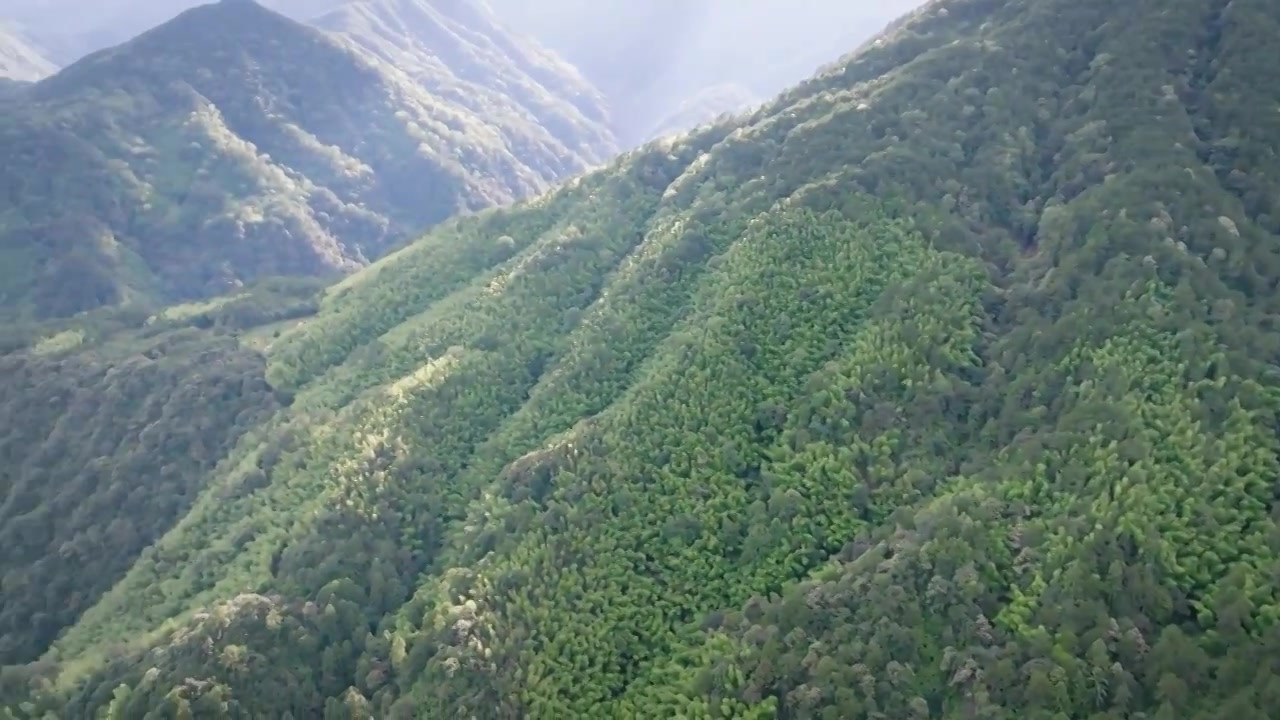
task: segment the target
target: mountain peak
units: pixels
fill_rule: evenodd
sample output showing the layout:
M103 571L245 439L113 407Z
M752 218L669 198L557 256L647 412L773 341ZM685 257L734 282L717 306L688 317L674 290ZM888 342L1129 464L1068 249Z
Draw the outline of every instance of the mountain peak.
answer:
M193 7L179 14L224 12L247 13L257 13L275 15L279 14L255 0L216 0L216 1Z
M319 31L282 15L252 0L220 0L192 8L120 45L93 53L68 67L48 84L59 92L70 86L82 83L115 85L139 73L149 78L181 79L197 68L220 72L225 71L228 63L237 64L236 58L243 60L264 53L284 62L296 43L312 45L328 44L338 53L336 45Z
M7 163L0 169L0 182L28 188L31 178L84 177L80 191L49 198L46 190L17 193L21 223L0 226L0 242L26 247L40 272L0 276L0 311L21 307L39 317L57 317L143 297L147 302L206 297L272 275L324 275L356 269L408 237L453 215L509 202L546 189L554 180L581 171L614 150L606 127L576 109L579 98L551 82L539 83L498 47L509 40L489 24L474 30L456 19L429 27L405 25L402 43L391 48L379 32L334 33L301 24L251 0L222 0L188 10L123 45L98 52L21 91L25 104L8 103L3 112L15 115L0 142ZM411 17L402 1L379 21ZM427 51L434 37L441 53ZM399 67L421 70L412 77Z
M238 28L244 23L265 23L259 30L273 30L282 25L286 25L297 28L307 27L279 13L254 0L218 0L214 2L196 6L182 12L169 21L140 36L144 37L152 32L161 31L189 30L191 25L198 23L216 23L211 29L217 29L219 24L231 24Z

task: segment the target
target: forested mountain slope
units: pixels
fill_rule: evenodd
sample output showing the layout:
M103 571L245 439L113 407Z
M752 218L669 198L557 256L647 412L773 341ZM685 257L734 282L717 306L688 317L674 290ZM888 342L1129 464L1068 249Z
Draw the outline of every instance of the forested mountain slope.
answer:
M201 488L200 479L228 452L242 432L269 416L278 404L263 376L265 364L259 354L241 348L233 337L216 338L191 330L150 341L57 358L0 356L6 388L0 392L0 445L2 502L0 506L0 573L5 587L0 616L0 656L7 662L36 658L63 627L68 624L184 513Z
M5 26L0 19L0 78L19 81L31 81L38 80L56 71L56 66L21 36Z
M357 268L417 231L457 213L502 203L546 189L552 181L604 160L615 150L609 131L574 104L590 104L558 93L579 81L567 74L559 86L535 80L511 62L492 68L479 67L489 58L459 55L428 69L451 94L435 93L351 42L302 25L246 0L223 0L194 9L120 47L94 54L32 87L0 119L0 315L23 318L61 317L97 307L222 293L261 276L336 273ZM496 77L515 90L507 96L493 90ZM414 5L410 0L385 0L399 9ZM481 84L466 78L484 74Z
M570 62L607 96L611 127L629 147L654 137L681 120L680 130L714 118L722 112L743 110L809 75L882 28L894 16L920 5L924 0L881 0L877 2L762 0L729 3L722 0L484 0L505 28L532 36ZM80 0L7 0L4 12L34 28L41 43L57 50L57 60L65 65L94 50L119 43L197 4L200 0L96 0L88 6ZM417 13L391 9L405 0L372 2L344 0L263 0L263 4L294 19L310 23L331 13L355 18L382 58L389 49L399 67L420 66L435 48L434 42L406 41L396 29L399 19L388 23L378 16L390 9L413 26ZM465 13L467 33L453 34L435 20L427 21L446 33L431 37L460 39L469 52L485 50L471 42L476 32L490 37L488 12L473 0L466 2L429 2L430 13L455 17ZM508 57L524 55L529 67L547 69L559 63L544 53L526 47ZM392 28L390 41L380 35Z
M286 407L242 434L185 516L35 664L5 670L0 687L18 717L365 717L1194 718L1265 720L1280 703L1278 352L1280 70L1263 60L1280 39L1280 7L1269 0L954 0L938 3L841 64L747 117L644 148L539 200L449 223L325 292L316 315L267 343L265 378Z
M342 5L309 21L312 25L345 38L370 55L409 75L433 96L470 111L478 119L510 129L506 142L518 155L551 159L553 173L564 174L603 159L600 149L614 147L603 97L571 66L537 45L520 41L506 32L483 3L428 0L363 0Z

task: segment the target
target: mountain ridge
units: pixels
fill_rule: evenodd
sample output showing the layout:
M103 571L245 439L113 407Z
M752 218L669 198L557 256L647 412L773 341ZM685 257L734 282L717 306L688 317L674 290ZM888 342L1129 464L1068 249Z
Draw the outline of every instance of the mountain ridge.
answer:
M560 137L553 141L535 127L537 117L521 110L523 100L488 91L483 97L512 109L490 121L482 113L434 96L394 68L357 50L351 43L288 19L249 0L199 6L121 46L96 53L25 90L26 101L4 126L10 173L36 176L4 180L27 190L9 194L24 203L1 208L17 219L4 228L14 265L37 269L0 288L12 310L28 303L37 318L63 316L105 305L208 296L262 276L342 272L356 268L419 230L454 214L503 203L546 188L555 178L584 169L612 150L612 136L540 86L529 86L524 96L538 99L543 118L561 120ZM47 154L70 154L65 165L94 180L49 207L36 183L46 166L60 183L58 164L34 165L25 148L43 148ZM82 288L79 295L61 292L68 284ZM517 69L509 64L502 70L514 81ZM461 92L471 86L451 81Z
M15 81L30 82L38 80L55 72L57 67L27 40L0 21L0 79L7 79Z
M836 0L814 0L799 8L777 0L758 0L748 6L693 0L656 0L638 5L621 0L549 0L535 8L523 2L492 0L492 13L467 7L465 25L483 26L495 15L510 33L520 33L523 40L501 51L514 57L534 39L583 71L607 98L611 130L629 147L649 140L681 106L695 102L699 95L717 86L740 85L751 98L766 98L795 83L881 27L895 15L918 4L923 0L898 0L873 8L854 7ZM33 28L42 44L59 49L53 58L64 64L103 46L116 44L198 2L193 0L104 0L90 8L77 8L68 0L14 0L13 16ZM341 0L264 0L270 7L294 19L308 23L349 5ZM712 107L708 113L690 117L694 124L714 119L720 109L747 110L746 105L729 108ZM556 69L534 75L551 89L563 72Z
M534 126L546 128L563 147L559 152L566 157L581 152L578 145L588 145L587 157L577 158L577 166L594 165L606 159L596 148L611 147L614 139L599 127L608 121L601 96L570 67L549 55L510 43L492 16L462 2L451 6L456 17L420 0L366 0L345 4L310 21L313 26L345 38L421 83L432 94L444 96L479 113L497 113L502 106L490 99L513 95L526 106L515 110L532 116ZM583 117L566 118L561 108L548 105L548 96L567 99ZM457 80L446 83L439 72L439 67L449 68ZM542 79L549 80L548 92L540 92ZM514 88L511 78L529 78ZM479 90L487 104L474 96Z
M535 8L517 0L491 0L496 12L515 28L530 34L580 67L610 99L617 116L617 133L635 144L656 138L683 106L691 126L714 119L723 111L749 111L753 99L764 100L799 82L879 30L895 16L919 5L923 0L899 0L867 6L819 0L799 6L779 0L760 0L747 4L727 4L704 0L657 0L642 4L552 0ZM743 91L732 106L709 103L705 112L690 115L700 97L726 86L740 86Z
M147 547L185 514L206 476L236 438L289 401L262 376L266 360L228 335L315 314L317 282L365 264L419 230L457 214L513 201L596 162L612 150L612 136L508 62L492 73L491 82L524 83L519 98L486 87L465 105L427 92L403 73L355 50L350 41L300 24L248 0L232 0L196 8L122 46L98 52L38 83L18 86L0 119L0 354L15 384L5 397L8 468L0 475L0 522L9 541L0 556L4 587L46 589L6 595L0 606L0 662L30 661ZM155 495L138 522L101 520L103 509L136 495L113 486L130 473ZM47 530L13 539L8 532L32 527L32 499L46 492L62 523L48 518ZM172 428L175 408L207 404L207 419ZM54 398L82 425L74 429L41 408ZM460 94L477 88L440 67L441 83ZM19 449L35 441L18 419L28 416L45 449L32 456ZM94 560L91 550L108 535L115 546L110 559ZM533 126L540 119L562 119L560 137ZM76 512L67 508L71 486L81 495ZM485 117L485 103L503 107L506 115ZM168 300L195 300L184 309L164 308ZM539 102L538 117L524 107ZM132 341L112 340L121 331Z
M750 113L650 144L533 200L448 222L318 296L313 315L262 334L266 381L287 405L240 437L185 514L34 665L9 670L0 699L57 716L236 713L328 717L620 717L1108 719L1122 717L1265 720L1280 698L1280 510L1274 490L1280 463L1279 227L1274 214L1277 70L1258 60L1280 35L1280 8L1268 1L952 0L934 3L857 52Z

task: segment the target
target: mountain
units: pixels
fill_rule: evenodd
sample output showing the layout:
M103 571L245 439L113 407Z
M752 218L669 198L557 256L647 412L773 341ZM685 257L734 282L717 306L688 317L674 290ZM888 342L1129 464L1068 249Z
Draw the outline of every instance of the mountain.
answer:
M549 157L571 157L583 145L593 149L611 147L613 140L605 128L609 121L603 97L569 65L535 45L519 42L498 24L497 20L482 3L415 0L368 0L345 4L310 21L312 25L347 39L371 56L402 71L436 97L465 108L485 121L501 120L501 126L527 131L506 140L519 153L536 154L536 150L550 146ZM564 103L569 103L575 112L565 112ZM572 160L580 164L586 160L579 157Z
M681 130L714 118L723 111L741 111L804 79L882 29L890 20L922 4L923 0L890 0L886 2L860 3L837 0L723 2L719 0L651 0L642 3L623 0L547 0L536 4L518 0L488 0L496 12L512 27L530 34L577 66L609 99L614 110L616 131L626 140L637 144L669 130L672 118L684 118ZM705 102L708 92L727 100L726 88L735 87L732 106Z
M50 361L14 355L0 356L0 369L6 377L0 455L9 461L0 473L5 494L0 509L0 535L5 543L0 559L5 586L4 612L0 617L0 656L8 660L37 656L84 609L191 505L183 499L200 491L199 479L213 468L245 431L280 407L264 377L264 359L229 337L210 338L194 330ZM46 486L49 477L58 479L57 487Z
M203 4L198 0L97 0L89 4L77 0L6 0L4 16L23 24L49 53L49 57L64 65L72 63L91 53L121 44L150 29L163 24L182 12ZM328 11L341 4L345 0L265 0L263 4L294 19L304 20Z
M836 0L724 2L720 0L547 0L535 3L524 0L486 0L501 24L513 31L530 35L577 67L609 99L611 127L628 146L638 144L668 129L673 118L687 122L679 130L710 120L725 110L740 111L803 79L881 29L891 19L921 4L922 0L892 0L875 3L853 3ZM78 0L12 0L7 13L35 29L44 46L58 48L55 59L66 64L89 52L121 42L196 4L198 0L100 0L87 7ZM397 23L382 23L369 8L349 9L352 3L341 0L263 0L268 7L299 21L312 22L328 14L363 16L356 24L374 27L374 37ZM384 38L373 41L412 66L421 64L421 48L432 49L430 38L415 49L394 30L388 43ZM465 28L484 28L493 18L476 21L477 15L489 15L475 3L435 3L436 12L447 6L466 6ZM730 106L706 102L705 93L736 101ZM546 67L547 56L533 60L532 67ZM503 54L516 59L521 53L506 48ZM729 96L722 88L739 87Z
M53 73L56 69L55 65L45 57L27 41L15 32L0 23L0 79L20 81L35 81Z
M657 119L645 134L646 137L660 137L682 133L709 120L720 118L725 115L738 113L751 106L761 104L763 100L741 85L729 84L711 86L698 91L694 96L681 102L667 115Z
M527 73L501 51L521 47L489 27L469 29L455 20L449 28L460 39L448 60L414 68L418 76L443 90L438 94L363 49L354 31L339 38L302 25L246 0L224 0L188 12L124 45L92 55L31 87L0 121L0 219L0 314L29 318L60 317L103 306L210 296L262 276L336 273L357 268L418 231L459 212L510 202L607 158L614 150L612 137L599 121L593 98L570 71L552 64ZM378 12L384 18L428 16L428 0L387 0ZM468 2L436 3L461 15Z
M1269 0L946 0L930 4L841 62L749 114L648 145L532 201L447 222L297 308L302 317L254 319L292 289L255 288L221 305L174 309L151 324L152 338L234 339L266 360L226 364L251 392L205 392L244 405L235 426L203 423L202 395L180 396L148 444L175 433L204 443L182 483L154 477L184 452L137 452L138 469L69 489L102 516L65 519L60 538L124 515L149 531L166 523L153 510L193 497L189 509L116 580L85 564L76 582L111 586L33 663L0 672L0 695L18 717L515 717L1268 719L1280 702L1280 499L1280 371L1279 78L1266 50L1280 42L1280 6ZM136 330L96 339L68 330L10 358L0 402L41 424L53 412L22 386L63 366L84 367L74 431L113 469L113 429L94 419L92 358L156 352ZM57 476L5 502L18 540L60 515ZM25 453L63 451L55 434L10 423L4 468L39 468ZM63 609L9 568L2 601L46 613ZM147 385L104 393L100 419L164 389ZM49 544L26 559L41 570L102 542ZM134 508L125 494L141 482L162 495ZM234 445L210 470L206 458Z

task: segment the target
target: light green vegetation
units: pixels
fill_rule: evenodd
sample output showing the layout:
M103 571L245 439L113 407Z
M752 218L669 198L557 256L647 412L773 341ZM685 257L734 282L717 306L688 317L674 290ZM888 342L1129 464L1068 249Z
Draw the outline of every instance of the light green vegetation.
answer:
M1280 704L1278 452L1280 271L1278 70L1261 60L1280 37L1280 7L1265 0L953 0L932 5L878 41L751 114L645 147L533 201L452 221L319 296L308 319L280 333L246 377L266 378L280 407L258 416L201 475L189 508L52 642L39 661L3 672L0 692L18 717L628 718L1267 719Z

